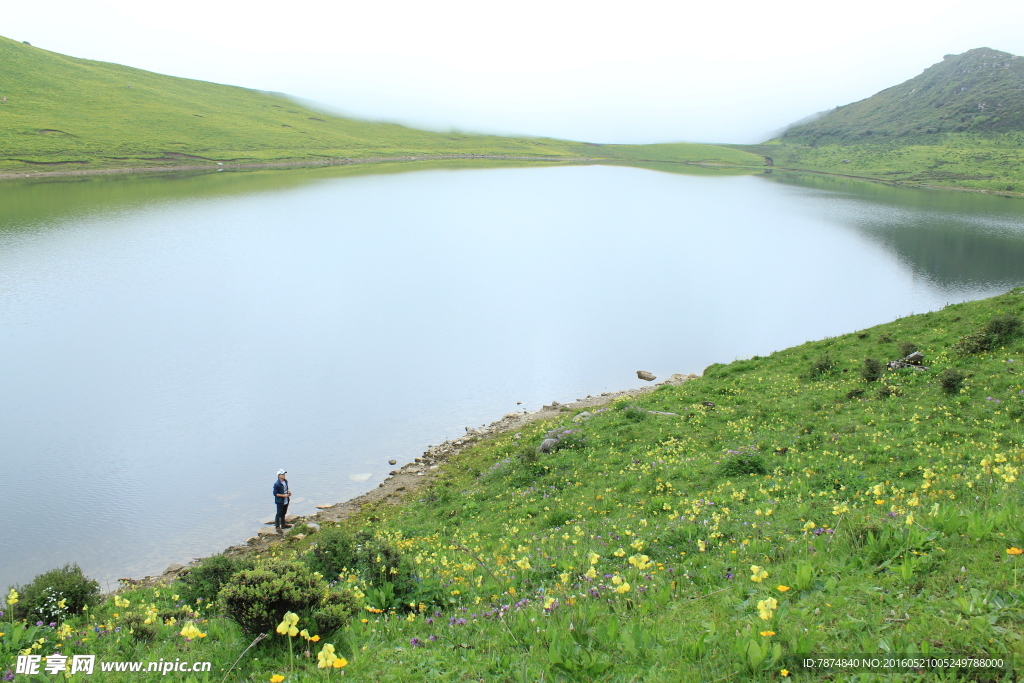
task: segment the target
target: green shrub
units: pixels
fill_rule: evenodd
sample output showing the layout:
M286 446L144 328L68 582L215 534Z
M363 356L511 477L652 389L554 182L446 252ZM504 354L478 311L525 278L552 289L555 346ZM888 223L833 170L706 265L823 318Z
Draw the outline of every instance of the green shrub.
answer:
M227 616L237 623L247 634L268 633L278 625L286 612L309 616L322 602L325 585L304 563L280 559L273 559L232 575L222 588L218 596Z
M826 374L831 374L835 372L837 368L837 363L830 355L827 351L814 360L808 372L809 378L816 378Z
M861 371L861 374L865 381L872 382L879 380L884 375L885 365L881 360L870 358L864 360L864 366Z
M1007 315L996 316L991 319L983 326L982 331L992 337L996 343L1005 342L1020 334L1022 327L1022 321L1020 317L1012 314L1005 314Z
M962 372L954 368L946 368L939 376L939 381L943 392L948 395L953 395L959 392L963 385L966 375Z
M254 568L254 562L248 559L228 557L223 555L215 555L201 561L198 565L189 569L178 578L178 591L187 604L194 604L200 599L211 601L215 599L223 586L228 582L232 575L240 571Z
M404 592L410 580L409 564L398 549L385 539L379 538L363 530L354 534L338 527L321 531L317 536L317 541L305 558L306 565L333 581L342 572L356 573L371 586L380 585L386 582L395 584L400 594Z
M899 388L891 385L886 384L877 392L877 396L882 399L886 399L891 397L898 396L902 393Z
M1019 335L1024 324L1019 316L1008 314L994 317L984 324L980 330L961 337L953 346L954 351L963 355L970 355L989 351Z
M632 422L639 422L648 419L650 416L646 410L634 405L630 405L623 408L623 416L628 420Z
M738 451L727 451L727 457L720 462L718 469L720 476L729 477L757 474L767 474L767 469L759 452L753 447L741 447Z
M982 331L978 331L962 336L953 346L953 350L960 355L971 355L981 353L990 350L993 344L992 338L986 333Z
M900 351L901 357L905 357L918 350L917 345L911 342L903 341L898 344Z
M148 643L155 640L159 631L159 625L155 623L145 623L146 616L141 614L127 614L122 617L121 622L128 630L137 642Z
M1006 402L1005 410L1010 417L1016 419L1024 418L1024 392L1013 395Z
M54 622L60 620L64 615L81 613L84 607L99 604L99 583L85 576L78 564L66 564L65 566L37 575L28 585L12 587L19 593L19 602L12 606L14 620ZM60 600L64 601L64 609L59 606Z
M328 596L325 604L315 610L312 615L314 621L321 635L326 635L334 632L344 627L359 610L359 603L349 591L338 592L332 591Z

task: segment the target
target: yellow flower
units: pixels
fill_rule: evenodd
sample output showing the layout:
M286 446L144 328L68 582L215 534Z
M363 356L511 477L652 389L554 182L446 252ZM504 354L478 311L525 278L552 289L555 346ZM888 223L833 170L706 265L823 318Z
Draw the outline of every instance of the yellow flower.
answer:
M767 621L771 619L773 613L778 606L778 602L773 598L768 598L758 602L757 607L760 619Z
M12 606L18 602L19 595L15 589L11 588L7 597L6 600L7 605Z
M180 635L189 639L201 638L206 637L207 634L201 633L194 623L190 622L180 631Z
M1011 547L1006 550L1007 555L1021 555L1024 551L1022 549L1015 547Z
M119 596L114 596L114 603L116 607L123 608L130 606L130 601Z
M751 570L752 573L751 580L759 583L769 576L768 572L761 567L760 566L752 565Z
M907 526L912 526L914 522L914 517L913 512L906 517L906 518L905 522Z
M634 555L629 558L629 563L641 571L646 569L653 564L647 555Z
M762 631L761 630L760 635L764 637L770 637L776 635L776 632L769 630L765 630L767 631Z
M615 589L615 593L623 594L629 591L632 588L628 582L624 582Z
M307 629L304 629L299 632L299 635L308 640L310 639L310 637Z
M806 532L813 530L816 526L815 522L811 521L809 521L803 526L803 530Z
M698 540L697 542L699 551L701 552L705 552L706 550L706 545L704 541L702 540Z
M778 585L777 588L778 591L783 592L790 590L790 587L783 585Z
M790 673L787 669L782 669L779 674L783 677L787 677L791 674Z
M281 683L285 679L284 675L276 674L271 676L269 680L270 680L271 683Z
M564 584L568 583L570 576L569 572L564 572L559 575L560 581L563 585Z
M318 660L318 668L326 668L331 667L337 658L335 654L335 647L331 644L325 644L317 656Z
M595 567L590 567L586 573L585 574L586 577L592 580L596 578L597 574L594 568Z
M549 610L557 601L554 597L547 597L544 604L544 609Z
M600 560L600 555L594 552L590 552L588 558L589 563L592 565L596 564Z
M625 556L625 552L621 547L612 553L614 554L613 555L617 557L621 557Z
M287 635L294 638L299 632L296 626L300 618L294 613L290 612L286 612L281 623L276 628L276 632L282 635Z
M617 573L612 579L612 583L617 586L621 584L622 584L623 580Z
M525 570L529 570L531 567L528 557L524 556L519 560L515 563L520 569Z
M331 644L325 644L321 652L317 654L318 662L318 668L341 668L347 665L348 661L344 658L335 655L335 647Z

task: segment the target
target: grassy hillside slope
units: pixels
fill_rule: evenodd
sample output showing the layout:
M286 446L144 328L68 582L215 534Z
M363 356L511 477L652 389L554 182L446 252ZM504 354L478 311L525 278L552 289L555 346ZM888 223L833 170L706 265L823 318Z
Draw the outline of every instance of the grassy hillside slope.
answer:
M1012 54L988 48L977 48L958 55L948 55L916 77L881 91L866 99L839 107L808 123L790 128L781 136L784 140L823 144L883 139L928 140L928 136L944 133L1003 133L1024 131L1024 59Z
M356 600L357 614L341 627L324 606L300 610L295 638L274 633L243 656L232 680L322 680L316 657L328 642L344 660L345 679L361 681L635 681L798 680L891 681L946 680L1011 681L1024 653L1024 524L1021 513L1024 454L1024 287L991 299L972 302L706 370L702 378L608 405L485 440L443 465L436 479L400 504L379 504L339 528L297 527L258 562L279 568L288 557L321 569L325 578L307 577L316 602ZM219 680L251 641L211 598L239 561L220 558L171 587L132 590L65 622L66 628L37 630L43 652L98 653L101 659L213 661L214 671L185 681ZM949 656L1002 659L999 668L824 671L803 669L801 658L858 655L889 657ZM928 369L887 369L864 359L895 360L918 348ZM253 574L237 574L259 605L269 604L275 572L254 590ZM207 637L187 641L180 633L192 620ZM341 543L349 529L366 533L358 547ZM559 439L547 452L537 452L544 438ZM0 624L10 640L18 625Z
M157 74L124 66L69 57L0 37L0 94L8 99L0 108L0 171L91 169L133 166L300 161L446 155L477 155L569 158L588 157L626 159L671 153L671 161L761 165L756 155L709 145L672 145L652 151L644 146L599 146L560 140L430 132L392 124L361 121L315 112L281 95Z
M771 157L777 167L841 174L895 182L1016 193L1024 192L1024 59L1008 53L980 47L959 55L948 55L916 77L860 101L833 109L812 121L791 127L779 138L760 145L737 145L733 147Z

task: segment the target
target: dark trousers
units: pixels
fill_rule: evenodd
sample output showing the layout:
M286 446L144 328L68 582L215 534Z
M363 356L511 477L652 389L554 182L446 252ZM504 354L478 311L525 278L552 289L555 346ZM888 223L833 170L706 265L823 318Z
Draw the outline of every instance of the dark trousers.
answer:
M286 514L288 507L288 503L284 503L282 504L277 504L277 512L275 518L275 527L281 527L285 524Z

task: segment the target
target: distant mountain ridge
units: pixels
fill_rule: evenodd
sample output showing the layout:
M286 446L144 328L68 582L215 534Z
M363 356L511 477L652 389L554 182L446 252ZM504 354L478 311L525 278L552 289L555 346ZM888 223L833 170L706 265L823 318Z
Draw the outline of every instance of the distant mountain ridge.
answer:
M1024 57L988 48L977 48L958 55L946 55L942 61L927 68L919 75L901 84L885 89L866 99L833 109L807 122L797 122L783 133L782 140L807 144L843 144L877 141L924 139L946 133L1003 133L1024 131Z

